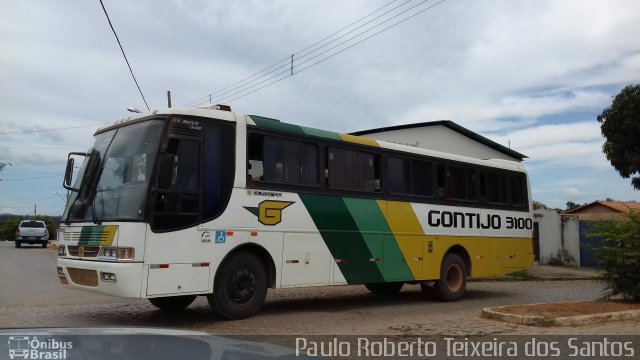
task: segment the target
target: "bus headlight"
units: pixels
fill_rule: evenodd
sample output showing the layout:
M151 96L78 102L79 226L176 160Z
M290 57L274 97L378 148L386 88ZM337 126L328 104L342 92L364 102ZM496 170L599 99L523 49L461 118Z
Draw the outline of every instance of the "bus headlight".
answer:
M135 257L135 249L130 247L103 247L100 251L98 258L101 260L112 261L132 261Z

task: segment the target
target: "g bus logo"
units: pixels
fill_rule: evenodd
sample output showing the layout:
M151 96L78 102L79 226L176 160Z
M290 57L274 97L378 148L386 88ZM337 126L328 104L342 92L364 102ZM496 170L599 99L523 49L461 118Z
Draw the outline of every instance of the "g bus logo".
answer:
M258 207L243 207L250 212L258 217L258 220L261 224L271 226L279 224L282 220L282 211L286 208L295 202L280 201L266 200L261 202Z

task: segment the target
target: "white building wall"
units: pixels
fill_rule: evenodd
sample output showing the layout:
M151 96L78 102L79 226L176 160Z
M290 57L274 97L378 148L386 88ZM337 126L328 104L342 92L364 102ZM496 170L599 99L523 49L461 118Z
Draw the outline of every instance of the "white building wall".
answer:
M424 127L387 131L362 135L366 137L411 146L472 157L482 159L502 159L514 161L514 158L493 149L467 137L442 125Z
M566 251L566 254L574 259L575 265L580 266L580 243L579 222L578 218L574 216L562 216L562 220L564 223L564 247Z
M578 219L562 217L554 210L546 209L537 209L533 211L534 221L539 224L539 236L540 258L538 263L542 265L551 264L573 265L578 266L580 263Z

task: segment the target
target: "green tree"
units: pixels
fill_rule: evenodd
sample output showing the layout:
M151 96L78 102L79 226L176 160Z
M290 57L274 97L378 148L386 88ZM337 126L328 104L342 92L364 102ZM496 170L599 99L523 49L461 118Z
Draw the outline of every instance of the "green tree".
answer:
M614 99L611 106L607 108L597 117L597 121L601 123L601 131L606 140L603 146L603 151L607 158L613 166L623 178L632 178L631 183L636 190L640 190L640 176L635 175L640 173L640 128L640 84L626 86Z
M12 217L6 219L0 223L0 240L15 240L15 233L21 220L16 217Z
M631 211L626 218L620 220L601 222L597 224L594 230L587 236L600 238L604 239L604 247L598 248L590 247L598 262L598 267L600 271L597 281L604 285L604 298L620 296L640 303L640 211Z
M571 201L567 201L566 206L566 211L574 209L581 206L580 204Z

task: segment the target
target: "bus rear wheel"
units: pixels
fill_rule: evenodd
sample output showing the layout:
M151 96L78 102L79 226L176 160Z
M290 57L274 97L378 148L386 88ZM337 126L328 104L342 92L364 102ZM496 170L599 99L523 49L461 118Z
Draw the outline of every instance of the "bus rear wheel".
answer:
M371 293L379 295L392 295L398 293L402 288L405 282L386 282L382 283L368 283L364 285Z
M155 298L148 298L149 302L156 307L164 311L171 312L178 312L183 310L191 304L195 299L197 295L186 295L184 296L163 297Z
M461 299L466 291L467 273L465 262L460 256L454 253L449 253L444 257L441 267L440 278L434 285L433 290L435 295L439 300L448 302L457 301Z
M254 315L259 311L263 304L267 293L267 278L265 265L257 256L252 253L244 251L239 251L223 262L216 275L214 283L214 290L213 294L209 294L207 298L210 305L218 314L227 319L232 320L243 319Z

